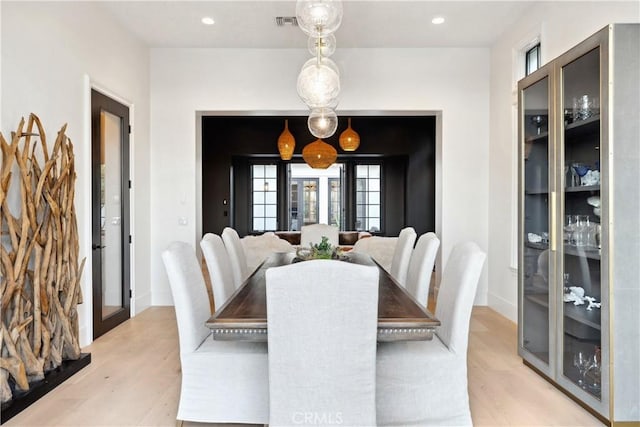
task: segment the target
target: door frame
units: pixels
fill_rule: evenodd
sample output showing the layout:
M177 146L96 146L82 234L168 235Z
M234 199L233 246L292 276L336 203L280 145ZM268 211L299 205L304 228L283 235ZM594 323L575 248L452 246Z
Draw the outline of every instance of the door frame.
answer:
M92 269L92 336L94 340L131 317L132 282L131 263L132 244L131 233L131 204L132 200L130 160L131 156L131 118L132 108L115 97L92 85L90 93L90 118L91 140L90 150L91 154L89 165L91 180L91 188L89 202L91 213L90 225ZM128 191L123 191L121 197L121 259L123 287L122 304L123 308L115 314L103 319L102 314L102 275L100 255L99 251L94 250L94 246L100 244L100 228L93 225L101 222L100 206L93 203L93 195L99 193L101 183L100 168L94 168L94 164L99 163L100 159L100 150L94 150L94 141L100 138L99 115L103 109L123 118L124 124L121 128L121 140L124 145L121 149L121 189ZM94 96L100 101L105 108L101 108L94 103ZM129 197L123 197L126 192Z

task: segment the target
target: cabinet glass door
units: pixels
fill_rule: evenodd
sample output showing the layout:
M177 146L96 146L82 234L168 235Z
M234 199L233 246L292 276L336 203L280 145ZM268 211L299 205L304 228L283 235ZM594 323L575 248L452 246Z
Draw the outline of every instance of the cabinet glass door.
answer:
M524 206L523 239L524 245L522 249L523 259L522 279L523 283L522 306L523 325L522 334L522 346L546 364L549 364L549 288L550 269L549 264L549 140L549 77L547 76L521 91L522 104L524 115L521 119L521 130L523 139L524 175L523 202Z
M564 169L562 182L564 206L564 241L562 257L563 296L562 315L563 329L562 346L562 374L597 399L601 394L601 361L600 357L601 335L601 313L599 304L601 300L600 223L600 53L597 47L561 68L561 98L564 122L562 136Z

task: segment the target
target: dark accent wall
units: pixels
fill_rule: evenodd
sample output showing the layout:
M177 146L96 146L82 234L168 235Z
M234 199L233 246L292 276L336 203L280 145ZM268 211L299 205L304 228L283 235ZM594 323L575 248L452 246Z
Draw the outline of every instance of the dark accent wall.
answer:
M366 161L380 162L383 166L385 199L382 206L385 216L384 231L385 235L397 235L403 226L412 225L419 234L435 230L435 116L352 116L352 128L361 136L361 144L357 152L347 154L339 148L338 140L340 133L347 128L347 117L339 117L339 126L334 136L324 140L338 149L338 161L350 164ZM279 157L277 149L277 140L284 127L284 118L289 119L289 128L296 140L293 162L303 162L301 155L303 146L317 139L309 133L305 116L208 116L202 118L202 201L203 232L220 233L225 226L235 227L241 236L247 234L249 223L248 201L249 195L249 163L261 160L285 164ZM280 167L280 182L284 182L282 174L285 168ZM281 202L286 196L285 191L280 191ZM353 226L351 219L346 219L348 228ZM345 202L352 202L348 194ZM353 190L346 186L347 194Z

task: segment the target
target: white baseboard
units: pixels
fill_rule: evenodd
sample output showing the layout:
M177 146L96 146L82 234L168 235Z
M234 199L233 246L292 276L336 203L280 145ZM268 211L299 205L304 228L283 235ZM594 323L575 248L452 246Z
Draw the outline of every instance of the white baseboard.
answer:
M147 293L135 297L135 309L133 313L132 312L132 316L135 316L151 306L151 294L152 293L148 292Z
M174 305L172 296L170 291L161 291L159 292L154 292L151 301L151 305L156 306L172 306Z
M506 317L515 323L517 323L518 314L517 305L495 294L489 293L489 297L488 306L497 312Z

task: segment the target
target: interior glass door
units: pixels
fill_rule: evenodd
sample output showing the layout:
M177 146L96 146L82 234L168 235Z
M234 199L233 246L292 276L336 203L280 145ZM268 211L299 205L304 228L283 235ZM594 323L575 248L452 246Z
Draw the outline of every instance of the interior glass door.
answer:
M92 120L92 239L93 330L95 339L130 317L130 246L131 240L129 214L129 193L131 183L129 179L129 108L99 92L92 90L91 98Z
M563 355L562 374L584 390L597 398L601 397L601 320L599 304L601 300L600 187L600 49L596 48L561 68L562 103L564 115L563 138L563 160L564 240L562 262L563 292Z
M523 113L521 129L522 134L524 171L523 192L524 215L522 230L524 234L522 241L523 269L521 274L523 282L522 306L523 324L521 345L545 364L549 365L550 353L549 324L550 315L550 266L549 229L550 208L549 197L550 193L549 117L549 76L545 76L522 91Z

